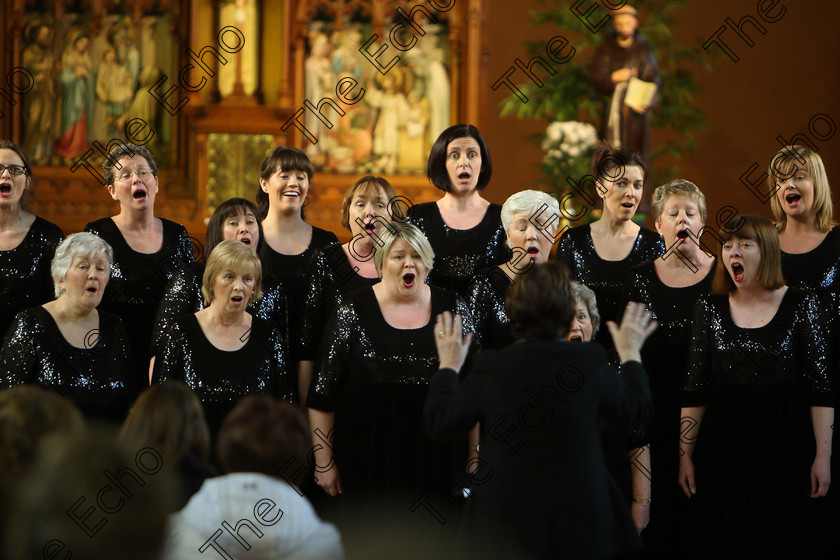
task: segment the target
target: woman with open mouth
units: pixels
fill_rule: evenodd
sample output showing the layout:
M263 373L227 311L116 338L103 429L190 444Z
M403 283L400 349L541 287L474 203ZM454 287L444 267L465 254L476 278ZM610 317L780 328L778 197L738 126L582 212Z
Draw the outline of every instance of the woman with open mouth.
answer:
M204 406L211 433L216 434L225 416L242 397L249 394L265 394L296 403L295 383L289 371L286 342L280 332L269 322L245 311L251 301L260 297L262 270L260 261L253 249L237 240L225 240L216 245L209 257L203 276L202 293L205 299L205 308L195 313L179 317L170 323L164 336L166 343L155 358L152 376L153 382L172 380L182 381L195 391Z
M203 255L208 256L220 242L226 240L237 240L255 249L258 255L263 243L262 228L259 220L257 207L250 201L242 198L232 198L218 206L209 220ZM186 267L170 284L160 303L153 332L152 347L153 357L168 343L162 339L169 325L176 317L205 309L205 302L201 290L205 268L205 261L201 260ZM288 304L283 287L276 282L266 287L264 282L261 290L262 296L250 302L248 306L249 312L266 320L271 321L284 337L288 339Z
M122 317L131 343L133 357L137 363L135 382L141 387L148 386L148 366L151 355L150 345L156 312L167 285L179 273L195 261L191 239L182 225L163 218L154 217L154 204L159 188L157 166L151 153L143 146L129 144L116 146L110 153L103 168L108 192L120 209L117 215L92 222L85 226L85 231L99 235L113 247L114 255L110 281L103 299L103 309Z
M132 385L131 373L133 369L128 339L120 317L98 309L108 282L113 255L111 247L99 237L88 233L77 233L69 236L58 246L51 264L55 299L42 305L29 308L18 313L9 330L0 357L0 389L23 383L40 385L72 400L88 418L117 423L122 422L134 397L138 394L138 388Z
M633 491L632 499L656 496L655 502L647 504L630 503L640 515L650 513L650 524L642 535L649 550L666 558L678 558L682 552L681 524L686 514L688 503L674 482L679 471L678 452L681 391L684 375L681 365L686 363L690 342L693 307L698 298L710 293L715 269L715 258L700 245L700 236L705 224L707 209L705 197L695 184L682 178L657 187L652 197L651 208L656 227L669 251L658 258L633 267L626 280L624 302L644 303L660 326L642 349L642 358L650 379L655 414L644 436L631 445L646 444L631 451L637 461L648 461L650 478L645 496ZM634 482L640 479L639 468L633 468L631 474Z
M264 235L264 242L260 254L267 286L282 285L288 300L290 355L290 364L296 364L300 358L301 326L304 312L303 299L305 291L307 267L315 251L333 244L338 244L338 239L334 233L308 224L305 220L304 208L307 202L314 171L312 164L304 152L296 148L286 147L275 147L262 163L256 199Z
M333 313L323 339L323 347L307 398L312 430L328 435L335 428L336 439L328 448L314 435L315 481L329 496L345 493L344 501L389 504L387 498L399 497L393 504L397 514L436 484L446 482L465 455L467 440L456 449L431 442L422 430L421 413L431 378L438 366L434 325L438 312L449 311L466 317L464 331L471 330L470 314L464 301L450 292L426 284L425 279L434 262L434 251L417 226L394 223L378 234L384 243L373 255L381 281L373 286L354 292Z
M640 155L627 149L602 146L593 155L591 172L596 181L595 185L597 193L604 203L601 217L595 222L570 229L561 236L555 258L568 266L573 279L591 288L596 294L600 311L604 320L618 320L621 308L621 295L625 279L630 268L643 262L655 259L665 252L665 246L657 233L642 227L631 221L643 197L647 167ZM606 331L601 331L595 339L612 355L612 342Z
M26 192L32 190L31 168L26 154L18 145L6 140L0 140L0 335L4 335L16 314L21 310L50 301L53 297L53 286L50 265L56 248L63 238L63 233L59 227L24 210L22 200Z
M408 220L424 232L436 254L436 266L429 278L430 283L465 296L475 274L481 269L498 265L508 259L509 251L505 244L505 232L501 220L501 207L488 201L481 196L481 192L489 183L492 173L490 156L485 140L477 128L468 124L457 124L443 131L436 140L430 152L427 168L427 175L432 184L446 194L438 201L413 205L408 212Z
M351 292L372 286L380 281L374 261L374 251L380 249L376 243L382 231L389 227L392 216L398 220L403 220L401 209L391 204L398 199L395 190L387 180L381 177L365 176L356 181L346 192L342 203L341 225L351 231L352 239L343 245L331 245L315 252L310 263L306 276L308 283L305 292L301 342L301 361L298 365L298 374L301 402L305 403L324 328L331 314Z
M548 218L560 215L558 201L543 191L525 190L511 195L502 206L501 217L507 240L506 244L512 251L511 258L498 266L480 271L468 289L468 300L472 307L476 330L482 348L500 349L512 343L509 331L509 321L505 307L505 298L509 288L535 265L547 261L552 247L558 221Z
M690 545L682 547L698 558L712 558L724 550L733 558L799 558L813 540L813 498L826 496L830 481L831 431L834 415L825 326L817 295L785 285L782 274L777 230L767 218L748 214L733 218L721 230L723 244L711 295L701 297L694 308L690 351L682 397L679 480L685 495L690 498Z

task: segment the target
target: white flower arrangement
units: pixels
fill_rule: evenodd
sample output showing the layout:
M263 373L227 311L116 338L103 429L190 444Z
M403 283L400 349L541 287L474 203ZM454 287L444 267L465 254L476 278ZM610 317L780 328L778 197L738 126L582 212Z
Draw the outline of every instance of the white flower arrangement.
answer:
M598 135L595 127L588 123L574 121L552 122L547 128L542 144L542 148L545 153L542 164L543 170L547 178L558 191L563 191L567 183L567 178L571 177L577 181L588 173L590 159L598 140Z

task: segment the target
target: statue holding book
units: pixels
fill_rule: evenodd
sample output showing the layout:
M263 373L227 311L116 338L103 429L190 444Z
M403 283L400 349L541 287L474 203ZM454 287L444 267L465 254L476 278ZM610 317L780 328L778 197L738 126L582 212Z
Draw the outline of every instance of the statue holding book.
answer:
M605 105L600 131L600 136L613 146L621 146L639 152L646 162L650 162L650 113L656 102L656 93L661 83L655 56L650 45L638 32L639 23L637 11L628 5L612 12L613 30L599 46L593 58L590 75L594 87L601 94L610 96Z

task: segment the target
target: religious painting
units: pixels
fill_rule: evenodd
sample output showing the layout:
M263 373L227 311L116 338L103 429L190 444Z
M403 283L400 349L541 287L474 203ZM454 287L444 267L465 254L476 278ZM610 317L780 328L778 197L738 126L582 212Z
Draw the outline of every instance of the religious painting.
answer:
M334 126L330 128L312 111L305 111L304 126L318 139L316 144L305 140L305 151L319 171L337 173L424 174L429 150L440 132L452 124L453 90L451 80L452 48L448 41L448 23L441 17L436 23L420 18L425 35L417 39L412 48L403 52L391 50L387 58L393 58L392 52L398 52L400 60L384 74L359 50L375 32L368 11L357 2L353 11L327 9L321 2L311 8L306 40L306 54L303 71L305 99L316 105L325 97L336 97L336 85L348 76L358 82L355 91L365 93L357 103L343 107L347 114L341 117L325 108ZM393 9L384 26L384 36L394 26ZM397 40L409 45L413 36L403 31L404 35L396 34ZM378 44L368 49L375 53Z
M154 153L163 155L159 165L167 165L168 148L174 138L174 121L148 91L162 75L177 76L175 43L170 28L169 14L152 10L145 13L102 13L94 17L86 3L69 3L57 20L54 11L29 5L25 20L21 66L31 73L35 87L22 98L21 118L22 122L21 144L35 165L70 165L81 157L96 140L106 146L111 139L125 140L125 124L136 118L142 119L155 133L144 146Z

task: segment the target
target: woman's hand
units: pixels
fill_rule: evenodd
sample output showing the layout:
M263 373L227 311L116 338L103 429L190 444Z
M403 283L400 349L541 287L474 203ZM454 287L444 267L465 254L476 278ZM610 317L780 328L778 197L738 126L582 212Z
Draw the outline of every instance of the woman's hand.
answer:
M450 312L446 311L438 315L435 325L435 339L439 360L439 369L449 368L459 372L466 358L472 338L472 332L462 336L462 324L460 315L453 317Z
M646 340L659 324L651 318L651 313L643 304L632 302L626 306L620 327L610 320L606 323L614 342L615 348L622 362L634 360L641 361L640 350Z
M334 463L331 467L324 472L315 471L315 482L326 493L331 496L335 496L342 493L342 488L337 467Z
M696 486L695 481L693 460L687 455L683 455L680 457L678 481L686 496L689 498L696 494Z
M831 481L830 468L830 456L817 454L817 455L812 465L810 474L811 480L811 492L810 497L815 498L826 496Z

